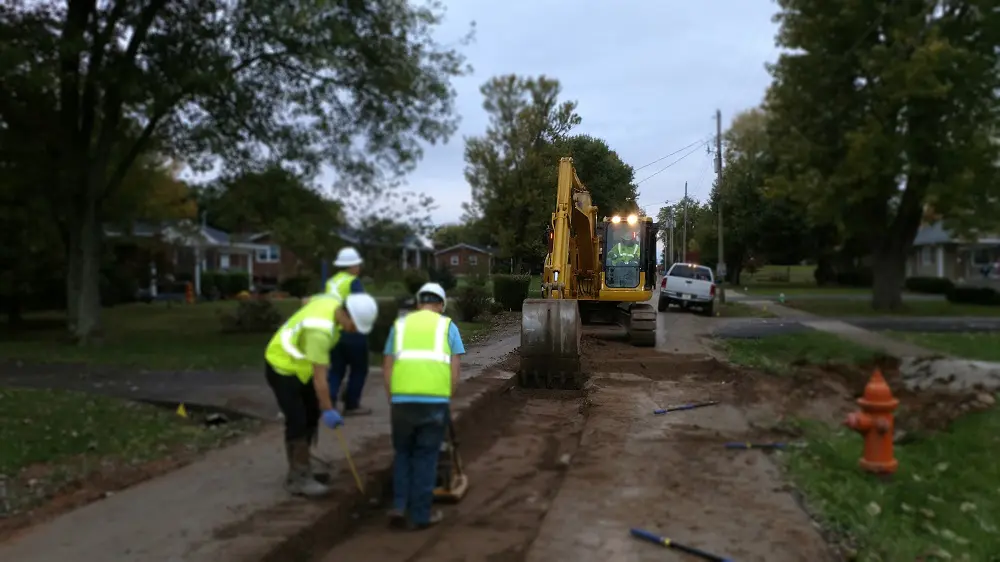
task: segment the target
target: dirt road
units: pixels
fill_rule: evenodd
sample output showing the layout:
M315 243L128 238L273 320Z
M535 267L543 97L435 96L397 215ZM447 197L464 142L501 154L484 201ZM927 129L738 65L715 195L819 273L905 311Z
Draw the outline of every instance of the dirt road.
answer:
M564 560L604 562L620 560L681 561L690 557L630 538L629 527L645 528L740 562L820 562L833 559L821 536L781 480L773 462L760 451L728 451L721 444L769 437L764 429L789 410L772 405L775 398L789 398L769 382L739 373L702 354L670 354L634 348L597 329L584 339L584 366L592 373L591 387L584 396L513 390L507 412L480 435L464 436L471 491L460 505L446 508L446 522L422 534L388 530L383 512L370 515L346 541L316 559L325 562L361 559L394 562L440 561L541 562ZM720 400L720 406L654 416L656 408L704 400ZM503 368L516 368L511 358ZM681 345L693 348L694 339Z

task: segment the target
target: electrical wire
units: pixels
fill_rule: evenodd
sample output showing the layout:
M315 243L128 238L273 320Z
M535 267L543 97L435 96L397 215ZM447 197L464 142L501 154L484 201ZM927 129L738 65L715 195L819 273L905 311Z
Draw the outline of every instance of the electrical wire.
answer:
M695 152L701 150L701 146L696 146L696 147L679 158L650 175L634 183L638 185L658 175L664 171L675 165L683 160ZM703 145L705 141L699 141L699 144Z
M634 169L636 172L650 166L686 150L696 145L703 144L706 142L708 137L705 137L669 154L666 155L651 162L639 167Z

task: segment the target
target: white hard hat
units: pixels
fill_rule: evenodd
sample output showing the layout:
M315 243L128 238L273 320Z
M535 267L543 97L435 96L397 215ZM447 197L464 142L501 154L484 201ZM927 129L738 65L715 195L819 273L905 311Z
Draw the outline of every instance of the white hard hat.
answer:
M439 297L444 303L446 300L446 295L444 289L439 283L429 282L421 286L416 295L418 301L421 294L428 293Z
M356 327L358 332L362 334L367 334L371 332L378 314L378 306L376 300L366 293L355 293L348 295L344 306Z
M338 253L335 261L333 265L336 267L350 267L360 265L364 262L363 261L360 255L354 247L343 247Z

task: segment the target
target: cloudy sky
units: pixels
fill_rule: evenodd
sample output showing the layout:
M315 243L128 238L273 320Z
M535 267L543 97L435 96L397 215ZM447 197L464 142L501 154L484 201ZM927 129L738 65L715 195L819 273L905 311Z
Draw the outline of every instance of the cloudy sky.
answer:
M441 42L458 41L474 19L477 29L475 42L464 50L475 73L456 81L457 107L462 119L459 132L448 144L429 147L418 169L409 176L407 189L432 195L439 204L432 217L440 224L459 220L462 202L470 199L470 190L463 177L463 137L483 134L488 123L477 88L491 76L502 74L547 75L561 80L564 98L578 101L582 123L576 131L604 138L625 161L638 168L689 145L715 135L714 111L721 109L724 130L735 113L759 103L770 80L764 65L777 57L774 41L776 26L770 21L777 8L772 0L508 0L502 3L479 0L446 0L447 20L440 30ZM664 201L680 199L687 180L690 194L699 199L706 197L711 186L711 156L702 148L640 185L639 203L652 215ZM691 151L687 150L637 171L637 180L642 180Z

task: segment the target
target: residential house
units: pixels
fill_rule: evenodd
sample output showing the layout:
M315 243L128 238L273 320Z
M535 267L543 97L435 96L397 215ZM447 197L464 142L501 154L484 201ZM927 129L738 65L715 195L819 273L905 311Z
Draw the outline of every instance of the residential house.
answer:
M941 220L921 227L916 235L910 255L907 260L906 271L908 278L913 276L946 278L956 281L973 281L984 278L982 271L985 266L1000 260L1000 236L991 234L982 234L972 239L965 239L957 236L945 229Z
M374 259L365 255L366 253L379 251L384 252L393 259L398 255L401 270L426 268L431 264L434 253L434 247L432 242L422 235L412 234L406 236L401 243L391 243L368 239L363 233L351 228L345 228L338 231L338 236L346 243L356 247L366 259Z
M435 261L436 267L449 270L456 275L489 275L492 269L495 253L494 249L461 243L435 252Z

